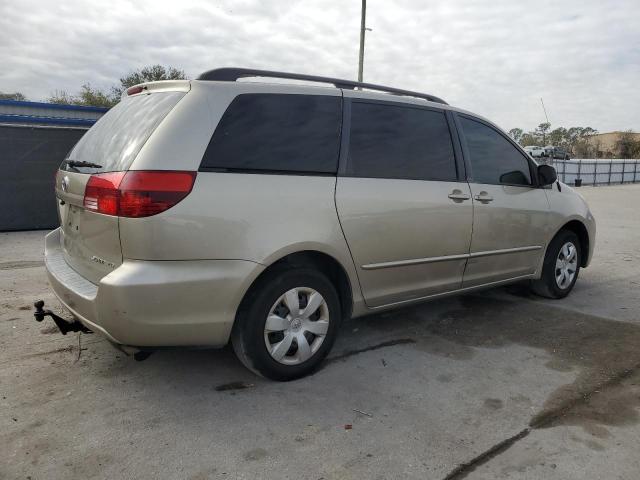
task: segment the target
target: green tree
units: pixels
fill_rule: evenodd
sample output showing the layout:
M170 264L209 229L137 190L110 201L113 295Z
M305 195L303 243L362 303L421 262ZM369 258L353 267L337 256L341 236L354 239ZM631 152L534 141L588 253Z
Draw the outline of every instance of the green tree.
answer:
M539 124L535 131L535 133L537 136L542 138L542 146L545 146L547 143L546 139L546 135L550 128L550 123L546 122Z
M589 137L598 133L597 130L590 127L572 127L567 130L565 135L566 139L565 147L574 154L572 155L582 158L595 158L598 149L594 147L593 142L589 142Z
M130 73L120 79L120 86L114 86L112 89L112 95L119 97L122 95L123 91L130 87L141 83L154 81L167 80L177 80L186 79L184 71L170 66L167 67L158 64L154 65L148 66Z
M9 93L0 92L0 100L11 100L22 101L26 100L26 96L19 92Z
M106 107L109 108L115 105L119 99L112 95L93 87L88 83L82 86L80 92L74 96L65 91L57 91L48 99L49 103L66 104L88 106Z
M120 79L120 85L111 87L110 92L104 91L94 87L87 83L82 86L80 91L75 95L71 94L64 90L56 91L48 99L49 103L67 104L104 107L111 107L119 102L122 94L128 87L145 82L175 79L187 79L183 71L173 67L164 67L160 65L150 65L132 72Z
M531 146L538 145L539 141L538 137L531 132L528 132L523 134L519 142L521 146L525 147L527 146Z
M524 133L522 129L520 128L512 128L508 133L511 138L516 142L520 142L521 139Z
M567 129L563 127L559 127L549 132L548 137L548 142L552 145L557 146L568 147L567 134Z
M627 130L629 131L622 132L619 139L615 142L615 155L619 158L627 159L634 158L638 158L640 155L640 141L635 139L635 136L633 130Z

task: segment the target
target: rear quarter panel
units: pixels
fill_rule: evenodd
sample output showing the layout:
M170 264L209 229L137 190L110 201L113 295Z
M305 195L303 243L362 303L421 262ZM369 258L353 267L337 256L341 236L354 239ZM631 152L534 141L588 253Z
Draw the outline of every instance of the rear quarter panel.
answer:
M350 278L355 303L361 299L360 288L350 254L337 217L334 198L336 177L199 172L193 190L189 196L173 208L156 216L145 218L120 218L120 232L124 257L128 259L147 260L247 260L268 266L288 254L308 250L320 251L336 259L343 267Z

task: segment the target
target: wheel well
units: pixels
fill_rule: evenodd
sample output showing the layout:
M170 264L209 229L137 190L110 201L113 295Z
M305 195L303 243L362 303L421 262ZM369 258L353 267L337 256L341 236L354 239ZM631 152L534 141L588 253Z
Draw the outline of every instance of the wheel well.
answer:
M302 267L310 267L318 270L326 275L336 288L340 300L343 319L349 318L352 312L352 308L353 302L351 285L347 274L339 262L329 255L318 251L313 251L309 250L290 254L278 260L267 267L254 281L245 295L245 298L249 297L251 292L254 288L265 276L269 275L274 271L281 268Z
M588 259L589 251L589 237L588 232L584 224L577 220L572 220L563 226L561 230L567 230L571 231L577 235L580 242L580 246L581 256L580 261L581 267L585 267Z

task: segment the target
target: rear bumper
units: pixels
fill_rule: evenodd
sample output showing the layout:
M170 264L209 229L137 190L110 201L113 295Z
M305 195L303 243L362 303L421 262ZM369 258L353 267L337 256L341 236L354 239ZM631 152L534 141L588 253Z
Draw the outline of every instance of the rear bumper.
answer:
M56 296L73 315L90 329L107 337L112 343L140 347L181 346L223 346L228 342L238 306L245 292L265 267L257 263L239 260L152 261L128 260L100 280L97 285L88 281L69 266L64 257L60 242L60 233L58 228L45 237L45 264L50 283Z

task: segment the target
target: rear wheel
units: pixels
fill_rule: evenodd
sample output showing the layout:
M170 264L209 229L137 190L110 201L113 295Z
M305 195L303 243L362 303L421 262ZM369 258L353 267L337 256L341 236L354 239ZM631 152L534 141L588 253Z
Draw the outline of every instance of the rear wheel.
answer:
M551 242L545 255L541 278L532 282L532 290L537 294L544 297L557 299L566 297L570 293L574 286L579 274L581 253L579 240L577 236L574 232L567 230L561 230Z
M339 298L335 288L324 274L309 268L296 268L275 271L260 280L252 290L238 313L231 342L237 355L247 368L270 379L284 381L301 377L313 371L328 354L335 340L341 319L341 312Z

